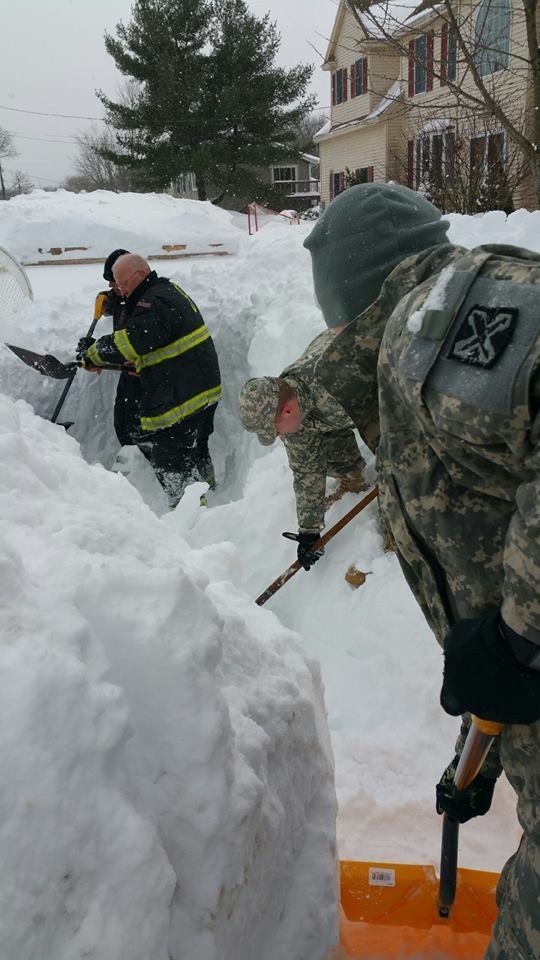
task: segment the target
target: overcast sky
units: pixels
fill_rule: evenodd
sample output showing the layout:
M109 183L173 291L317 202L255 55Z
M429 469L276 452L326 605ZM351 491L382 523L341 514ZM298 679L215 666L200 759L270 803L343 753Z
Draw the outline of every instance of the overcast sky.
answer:
M104 48L103 36L105 31L112 32L119 21L129 21L133 0L5 0L1 20L3 40L0 62L0 125L13 133L19 156L4 161L8 182L14 170L19 169L28 174L36 186L54 185L74 172L73 161L76 151L73 137L89 126L92 121L78 118L99 118L104 114L94 91L101 88L114 99L121 77ZM337 0L248 0L248 5L258 17L268 12L277 23L282 39L279 63L288 67L300 62L316 64L311 90L317 95L320 107L328 108L329 75L320 70L321 59L312 47L324 54L337 9Z

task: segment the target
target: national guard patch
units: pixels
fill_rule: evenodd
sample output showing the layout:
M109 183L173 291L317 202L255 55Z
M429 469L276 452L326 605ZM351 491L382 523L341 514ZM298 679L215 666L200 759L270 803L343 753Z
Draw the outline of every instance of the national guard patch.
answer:
M517 321L519 312L516 308L508 307L491 307L479 305L475 305L470 310L458 329L449 357L463 363L486 368L492 367L504 352L512 339Z

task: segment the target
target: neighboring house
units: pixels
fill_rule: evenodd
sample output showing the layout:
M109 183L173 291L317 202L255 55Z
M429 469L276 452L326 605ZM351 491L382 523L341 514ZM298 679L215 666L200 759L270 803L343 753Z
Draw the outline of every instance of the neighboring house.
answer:
M355 19L345 0L340 1L323 68L330 72L331 112L330 124L315 137L320 149L322 202L328 202L347 185L347 169L355 180L398 181L425 193L446 210L457 204L463 209L492 198L492 205L533 205L531 178L525 175L521 156L481 102L474 106L459 104L447 83L454 82L473 93L477 90L461 57L455 36L440 14L430 9L406 20L413 8L405 3L392 6L402 22L374 23L369 13ZM527 48L523 16L513 16L513 0L467 0L468 43L481 76L488 82L490 91L518 127L525 128L529 81L527 62L519 60L519 52Z
M295 160L280 161L277 165L258 169L259 178L265 183L270 184L276 199L274 205L278 210L292 208L301 211L320 202L319 157L303 153ZM193 173L179 175L171 185L170 192L173 196L185 199L197 199L196 177ZM246 206L253 198L235 197L228 196L222 206L229 209L244 210Z
M367 29L362 29L343 0L339 5L322 69L329 71L331 106L330 121L315 138L319 146L321 177L321 198L323 203L329 202L346 188L347 169L359 181L385 181L398 178L399 166L396 160L402 135L402 116L399 79L400 60L399 51L391 49L380 37L370 36Z
M295 201L282 206L293 207L298 210L303 210L320 202L319 157L303 153L295 162L281 164L272 167L267 171L261 171L262 179L272 184L275 192L288 201Z

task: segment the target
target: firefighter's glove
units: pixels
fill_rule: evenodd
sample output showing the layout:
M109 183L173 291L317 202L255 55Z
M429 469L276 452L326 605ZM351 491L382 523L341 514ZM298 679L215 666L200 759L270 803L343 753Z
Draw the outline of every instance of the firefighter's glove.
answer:
M436 809L439 814L446 813L451 821L455 822L464 823L476 816L481 816L487 813L491 805L496 779L488 778L479 773L465 789L460 791L454 790L454 779L459 760L457 755L446 769L436 787Z
M86 353L95 342L95 338L90 336L80 337L77 346L76 356L77 360L85 362L86 357Z
M94 319L97 320L104 316L110 315L113 311L114 305L113 300L111 295L113 291L108 290L106 291L100 291L95 298L94 313Z
M507 628L498 611L483 617L458 621L446 637L444 645L444 676L441 694L441 704L447 713L456 716L469 712L483 719L506 724L530 724L540 719L540 647Z
M320 539L321 533L300 533L296 534L284 533L285 538L296 540L298 544L297 553L297 558L302 567L307 571L311 568L324 553L324 547L313 550L311 547L316 541Z

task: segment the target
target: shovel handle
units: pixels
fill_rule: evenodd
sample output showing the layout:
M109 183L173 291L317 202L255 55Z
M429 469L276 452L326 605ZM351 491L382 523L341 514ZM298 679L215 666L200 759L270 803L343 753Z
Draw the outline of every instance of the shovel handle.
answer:
M476 776L482 765L495 737L502 732L503 725L492 721L488 721L472 716L472 721L456 771L454 781L456 791L464 790ZM459 823L450 820L445 812L443 819L441 850L439 895L438 909L441 918L448 918L455 898L457 877Z
M378 488L376 485L370 492L321 537L311 545L310 549L317 550L323 547L346 525L372 501L378 496ZM294 561L279 577L275 579L261 595L255 599L255 604L262 605L272 596L290 579L303 567L298 561Z

